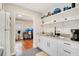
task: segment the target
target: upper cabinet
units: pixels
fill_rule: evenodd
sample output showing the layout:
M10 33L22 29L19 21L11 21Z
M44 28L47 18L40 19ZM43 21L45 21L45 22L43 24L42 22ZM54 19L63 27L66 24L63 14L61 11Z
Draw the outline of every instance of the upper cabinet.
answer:
M76 7L69 10L63 11L57 14L47 17L41 20L45 22L44 23L43 25L51 24L55 23L62 22L70 20L74 20L79 19L79 6Z

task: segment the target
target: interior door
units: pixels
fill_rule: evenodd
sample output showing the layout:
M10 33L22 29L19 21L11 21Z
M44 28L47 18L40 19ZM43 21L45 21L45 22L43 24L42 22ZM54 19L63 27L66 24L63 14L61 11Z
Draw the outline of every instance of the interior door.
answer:
M4 56L5 54L5 14L4 16L5 13L4 12L0 12L0 47L3 47L4 51Z
M9 13L5 13L5 33L6 45L6 55L10 55L10 14Z

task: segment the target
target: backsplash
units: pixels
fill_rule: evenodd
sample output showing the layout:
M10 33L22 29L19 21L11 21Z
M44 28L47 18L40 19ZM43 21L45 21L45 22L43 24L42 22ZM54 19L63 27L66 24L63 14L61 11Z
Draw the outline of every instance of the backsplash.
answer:
M57 31L60 31L60 33L72 34L71 33L71 29L79 29L79 19L77 20L72 20L64 22L57 23L48 25L45 25L43 29L44 29L44 32L49 32L50 34L50 32L54 33L54 28L55 26Z

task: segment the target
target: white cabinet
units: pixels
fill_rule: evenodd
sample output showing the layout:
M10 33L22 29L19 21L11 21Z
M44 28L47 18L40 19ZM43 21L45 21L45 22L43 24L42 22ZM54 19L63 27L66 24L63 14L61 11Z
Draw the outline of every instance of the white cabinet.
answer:
M71 56L78 55L78 53L76 53L76 51L79 52L73 48L72 47L72 43L64 40L58 40L58 56Z
M79 47L78 49L79 45L79 44L75 43L77 42L72 42L64 41L63 39L63 47L61 48L63 48L62 52L63 54L61 55L68 56L79 56Z
M71 56L79 56L79 50L75 49L70 50L72 51L71 54Z
M44 42L43 38L39 38L38 46L41 50L42 49L44 44L43 45Z
M48 40L46 37L40 36L39 40L38 47L44 51L45 51L49 50L46 48L48 48L47 44Z
M56 56L57 54L57 41L56 40L49 37L45 37L41 36L39 40L38 47L44 51L49 55Z
M49 55L50 51L50 41L49 40L50 38L45 41L46 43L44 52L45 51L49 56L50 54Z
M63 48L62 52L64 56L70 56L71 54L71 46L70 42L64 41L63 42Z
M63 49L63 41L60 39L58 39L57 46L57 55L59 56L63 56L63 51L62 53Z
M63 39L58 38L60 39L56 38L52 38L45 36L40 36L39 43L38 42L38 47L48 54L48 55L53 56L79 56L79 44L75 42L67 41Z
M39 42L38 47L44 51L49 55L56 56L57 54L57 40L53 38L53 39L49 37L45 37L41 36L39 40Z
M51 38L50 43L49 51L48 54L53 56L57 56L57 40L53 38Z
M79 56L79 44L75 42L76 43L71 43L71 56Z

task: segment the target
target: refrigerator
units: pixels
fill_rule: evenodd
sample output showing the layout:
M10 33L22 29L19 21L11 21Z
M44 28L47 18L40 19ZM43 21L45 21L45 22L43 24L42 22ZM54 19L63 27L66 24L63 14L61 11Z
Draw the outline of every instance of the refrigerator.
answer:
M4 48L3 49L3 55L5 56L9 56L10 54L10 26L11 26L10 22L11 24L10 19L10 14L8 12L0 11L0 47Z

